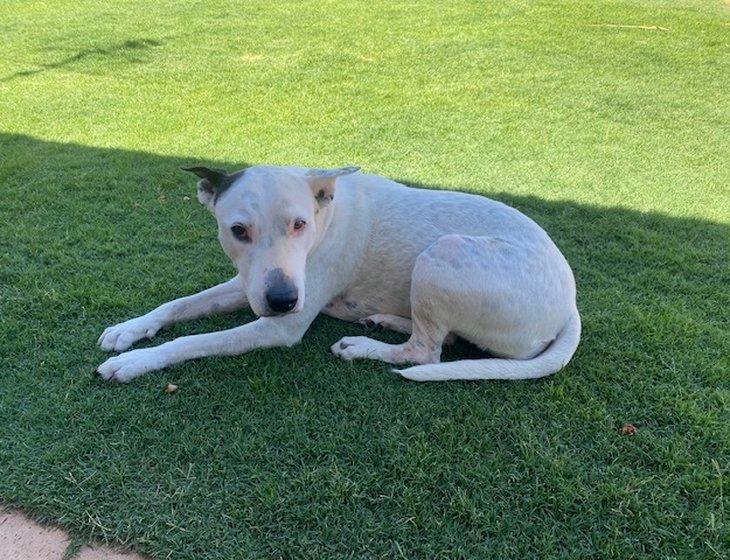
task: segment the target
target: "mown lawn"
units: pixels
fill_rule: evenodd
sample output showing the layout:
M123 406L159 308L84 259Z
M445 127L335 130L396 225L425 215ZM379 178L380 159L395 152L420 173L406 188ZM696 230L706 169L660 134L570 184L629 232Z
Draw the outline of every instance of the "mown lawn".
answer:
M730 312L730 103L729 8L721 1L310 2L3 0L0 14L0 500L67 527L77 539L121 543L159 558L206 559L261 558L724 558L728 553ZM406 182L479 192L513 204L545 226L572 263L577 279L585 337L572 363L560 373L542 382L422 384L404 382L379 362L342 363L327 353L330 343L360 328L321 317L298 347L188 363L123 386L102 383L91 372L106 356L94 344L104 327L229 278L234 272L217 245L213 220L195 200L193 181L177 167L198 162L233 168L261 162L318 166L356 165ZM253 317L244 312L173 327L149 344L186 334L230 327ZM638 426L634 437L619 434L624 422ZM170 396L161 391L170 380L181 388ZM470 351L462 347L449 351L449 360Z

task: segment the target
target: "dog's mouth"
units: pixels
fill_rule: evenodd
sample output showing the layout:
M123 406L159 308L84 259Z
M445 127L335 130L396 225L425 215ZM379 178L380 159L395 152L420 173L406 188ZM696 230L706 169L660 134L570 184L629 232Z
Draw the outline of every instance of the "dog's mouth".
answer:
M263 317L280 317L288 315L293 314L299 313L301 309L297 308L287 311L277 312L272 310L268 310L260 312L252 309L255 315L260 318Z

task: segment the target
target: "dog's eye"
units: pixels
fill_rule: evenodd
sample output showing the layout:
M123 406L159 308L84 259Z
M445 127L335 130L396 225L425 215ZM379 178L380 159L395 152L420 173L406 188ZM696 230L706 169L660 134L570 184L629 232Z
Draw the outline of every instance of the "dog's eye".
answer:
M298 231L299 230L303 229L305 227L306 223L303 219L296 219L293 224L293 229Z
M250 237L248 231L246 227L240 224L236 224L231 227L231 231L234 237L241 241L250 241Z

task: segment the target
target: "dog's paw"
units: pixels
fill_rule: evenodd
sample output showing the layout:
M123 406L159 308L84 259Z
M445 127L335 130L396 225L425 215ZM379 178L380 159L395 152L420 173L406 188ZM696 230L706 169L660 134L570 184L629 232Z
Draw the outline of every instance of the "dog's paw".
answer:
M118 324L105 329L97 341L98 344L103 350L120 352L126 350L139 340L152 338L157 332L161 328L161 324L147 315L145 315Z
M166 363L162 354L155 348L148 348L129 351L110 358L100 365L96 370L99 377L107 381L116 381L121 383L125 383L145 373L165 367Z
M330 347L333 354L345 360L349 360L361 358L372 359L381 359L380 355L385 345L384 343L363 336L345 337Z

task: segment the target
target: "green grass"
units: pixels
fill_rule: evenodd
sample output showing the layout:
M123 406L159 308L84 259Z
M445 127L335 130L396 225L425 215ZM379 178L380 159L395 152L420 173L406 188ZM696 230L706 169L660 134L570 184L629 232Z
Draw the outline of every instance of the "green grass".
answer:
M40 519L60 522L78 539L121 543L161 558L726 558L728 534L730 245L730 104L729 10L721 1L424 2L38 1L4 0L0 9L0 499ZM340 363L326 351L332 342L360 328L322 317L295 348L191 362L119 387L91 377L105 355L94 344L103 327L231 277L232 269L217 245L213 220L195 201L193 183L177 167L198 161L233 168L260 162L320 166L353 165L407 182L479 192L513 204L545 226L576 271L585 338L567 369L541 382L413 384L394 377L384 363ZM244 312L171 327L150 345L187 333L231 327L252 318ZM669 31L610 27L595 24L658 25ZM625 421L639 427L633 438L619 435ZM161 392L168 380L181 385L173 396ZM464 347L448 351L448 360L469 352Z

